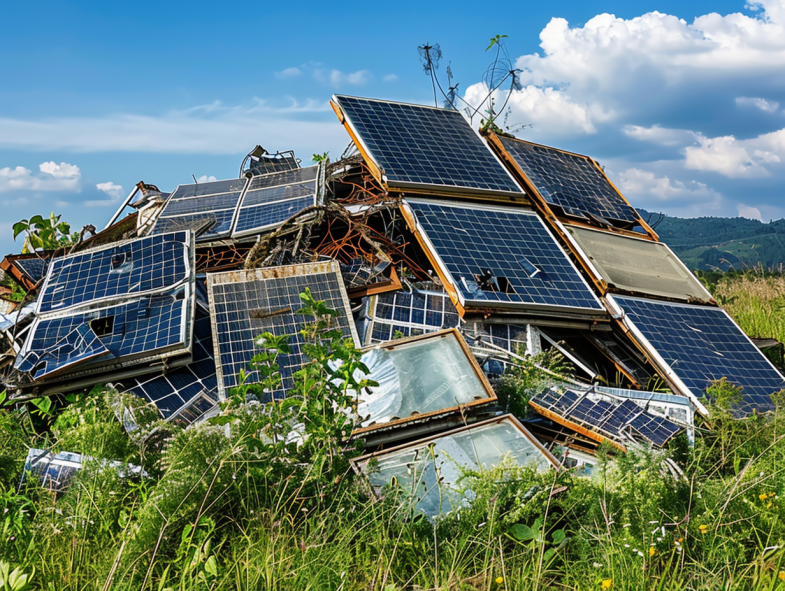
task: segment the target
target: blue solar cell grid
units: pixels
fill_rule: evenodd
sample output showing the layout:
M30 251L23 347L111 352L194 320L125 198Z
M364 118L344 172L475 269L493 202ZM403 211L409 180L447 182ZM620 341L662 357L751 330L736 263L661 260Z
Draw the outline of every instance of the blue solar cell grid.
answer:
M414 336L459 326L461 318L446 293L436 293L424 291L397 291L376 295L375 308L371 313L373 322L371 332L371 343L393 340L397 331L405 337Z
M40 379L52 376L72 366L100 356L108 355L108 350L98 338L88 324L81 324L62 338L55 349L46 352L39 358L36 365L37 369L33 375L34 379Z
M520 189L507 171L458 111L344 96L336 96L332 99L342 108L351 126L385 176L390 187L429 186L486 192L522 193Z
M29 258L22 258L15 260L13 264L18 268L32 281L36 283L42 279L46 274L50 261L47 259L36 257Z
M308 287L315 299L325 301L329 307L338 310L337 327L357 343L338 263L318 263L310 265L301 265L297 274L281 275L279 269L250 271L243 275L233 272L208 275L208 286L214 322L213 334L219 391L224 397L229 389L237 385L237 376L242 369L250 374L247 383L252 383L259 377L249 369L249 364L256 351L255 344L258 337L266 331L276 335L293 335L290 340L291 352L278 358L283 387L273 395L280 397L293 386L292 376L306 361L301 350L300 327L313 319L294 313L303 307L300 295Z
M40 358L60 347L63 337L85 325L89 325L96 332L96 326L101 325L99 339L110 355L117 358L137 358L161 353L167 350L188 346L186 328L190 310L190 301L173 292L159 295L142 297L127 303L61 317L39 318L33 324L22 351L16 360L14 368L22 372L37 371ZM88 339L84 339L85 346L92 347Z
M190 236L188 232L176 233L150 236L87 252L58 258L52 261L38 304L38 313L42 314L113 298L131 296L174 287L190 277Z
M543 223L535 213L518 210L484 207L473 207L421 201L407 201L416 214L417 220L453 279L453 283L466 300L476 305L489 306L495 304L524 306L528 305L573 308L602 312L602 306ZM505 291L479 287L478 279L486 270L490 271L499 289L504 279L510 287ZM540 271L534 273L530 272L531 264Z
M196 413L192 412L189 414L202 414L214 406L218 401L216 372L214 359L211 321L208 313L197 309L194 325L194 340L192 352L192 362L185 366L176 368L161 375L146 379L138 378L124 383L124 389L156 405L163 419L169 419L181 413L196 398ZM190 422L199 417L194 416Z
M769 395L785 388L785 381L779 372L721 308L669 303L615 295L611 298L626 312L626 320L634 325L687 387L695 397L701 398L712 381L725 377L731 382L743 388L743 402L738 410L745 412L770 410L774 407Z
M622 198L608 180L589 158L510 138L500 138L503 146L537 189L540 194L548 203L562 208L567 215L585 218L587 213L610 221L619 221L626 224L637 223L639 219L638 212Z
M181 185L171 194L150 234L157 234L192 226L196 221L215 218L214 225L198 237L200 241L222 238L230 235L234 215L248 180L243 178L185 185Z
M252 233L271 228L282 223L303 209L316 204L320 166L310 167L256 177L252 179L240 205L233 233L239 235Z

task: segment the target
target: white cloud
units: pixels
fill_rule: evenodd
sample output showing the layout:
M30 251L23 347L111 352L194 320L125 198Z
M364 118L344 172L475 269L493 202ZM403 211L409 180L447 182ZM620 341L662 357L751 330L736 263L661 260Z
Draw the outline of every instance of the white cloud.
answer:
M393 82L399 79L398 75L394 74L388 74L384 76L383 77L383 81L386 82Z
M667 175L658 176L653 172L634 168L630 168L618 174L618 187L626 197L649 197L661 202L690 200L697 201L717 200L720 195L705 184L695 181L684 182L676 180L672 181Z
M746 140L739 140L732 136L709 138L698 136L698 145L686 147L684 151L685 159L685 167L697 170L715 172L729 178L753 178L770 176L772 168L777 168L785 158L785 128Z
M81 172L77 166L63 162L59 164L51 161L39 164L40 173L35 174L27 168L20 166L14 168L6 167L0 169L0 192L15 191L60 191L79 192L81 188L80 184Z
M737 105L746 107L751 106L767 113L775 113L779 108L779 103L775 101L771 101L761 98L741 97L737 97L735 101Z
M291 149L309 154L338 148L346 144L346 135L330 109L328 100L298 102L293 100L287 107L274 107L264 101L257 99L250 104L234 106L215 103L167 113L158 116L131 114L121 114L98 117L75 117L32 120L0 118L0 148L22 150L59 150L79 152L96 152L115 151L161 153L241 154L260 142L273 149Z
M657 145L670 147L687 145L695 142L697 137L696 133L689 130L668 128L664 128L658 125L647 127L632 125L625 125L622 129L623 133L629 137L641 141L649 142Z
M291 67L275 73L275 76L280 79L285 79L298 77L303 73L300 69L296 67Z
M120 199L123 194L123 187L112 182L106 182L104 183L98 183L96 186L97 189L105 193L111 197L116 200Z
M741 203L737 204L737 210L740 217L761 221L763 221L760 209L753 207L747 206Z
M196 179L197 183L202 183L218 181L216 177L212 175L208 176L206 175L202 175Z
M359 86L366 84L372 77L371 72L367 70L361 70L350 73L345 73L336 69L329 70L321 69L316 69L313 73L314 78L318 81L329 85L336 88L348 85Z

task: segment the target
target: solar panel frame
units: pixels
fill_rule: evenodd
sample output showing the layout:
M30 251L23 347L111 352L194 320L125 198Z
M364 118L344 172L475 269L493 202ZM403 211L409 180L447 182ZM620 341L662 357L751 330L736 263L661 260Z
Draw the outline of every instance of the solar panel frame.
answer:
M246 370L255 350L254 341L263 332L294 335L290 342L292 353L278 357L284 387L273 395L279 398L291 383L291 373L300 367L303 359L298 331L301 325L294 312L302 306L299 296L301 289L295 284L302 283L301 288L309 287L315 299L322 299L325 292L334 297L327 303L342 313L341 328L346 336L351 338L357 347L361 345L352 316L350 304L337 260L304 264L207 274L207 282L213 335L219 398L225 401L228 390L237 385L238 370ZM266 310L271 313L255 319L250 315L256 310ZM280 326L275 324L277 318L282 320ZM252 383L253 373L246 383Z
M639 213L624 197L610 180L596 161L590 157L511 137L503 137L488 131L489 144L495 148L510 165L526 187L549 212L560 218L559 211L565 216L579 219L587 223L598 220L608 223L616 229L628 231L636 225L641 227L652 237L656 239L656 234L641 218ZM570 189L568 183L576 184L575 174L581 165L585 165L581 173L595 176L595 180L600 181L605 185L599 193L604 193L602 198L615 200L615 204L606 203L590 208L576 206L575 199L592 198L597 202L601 195L590 196L588 188L571 187L574 193L583 194L563 197L556 199L545 181L534 172L529 164L523 161L523 145L527 149L547 152L551 156L557 156L563 161L570 161L574 170L560 173L556 185ZM569 169L571 165L558 162Z
M555 313L579 315L594 318L606 318L605 308L538 214L526 208L417 199L402 200L401 208L412 229L431 260L454 303L462 315L471 309L503 309L539 313ZM517 301L500 291L483 291L484 299L473 298L469 291L474 272L481 273L483 268L493 269L495 263L497 271L510 271L518 275L507 274L511 284L515 279L514 295L519 296L517 289L529 289L528 293L522 293ZM450 235L448 240L446 230L450 215L457 218L460 214L477 229L482 227L484 241L471 252L465 241L470 232L464 228L465 235L459 239ZM528 275L523 267L518 271L511 266L520 258L533 259L544 273L538 277ZM568 292L575 301L586 305L571 305L556 303L548 303L545 299L568 301ZM496 241L510 252L502 253L501 246L496 247L496 258L491 248L493 233ZM465 262L458 262L459 254L465 260L471 257L475 268L471 272ZM433 214L430 220L422 208L440 209L439 215ZM490 219L492 213L499 218L494 224L482 224L484 218ZM461 273L461 267L467 267L468 283ZM441 225L442 237L436 236L436 224ZM530 283L530 290L525 280L536 279ZM528 226L513 228L515 223ZM549 281L553 286L544 286L544 281ZM474 292L482 292L478 284ZM450 251L447 239L454 248Z
M331 104L377 178L386 188L410 191L437 190L442 193L479 194L525 197L525 192L496 155L488 146L484 138L465 120L460 112L427 106L334 94ZM365 126L372 124L357 111L361 104L363 108L393 111L398 121L381 129L378 121L373 124L375 135ZM431 149L424 140L434 140L437 130L453 135ZM412 170L417 165L423 168L424 176L415 179L414 175L396 171ZM434 165L427 157L443 159ZM389 142L397 144L386 150L383 144ZM429 118L440 117L440 122L425 120ZM479 183L480 178L493 180Z
M378 294L370 297L368 313L370 322L365 337L365 344L377 343L393 340L396 330L406 337L431 333L444 329L460 326L460 315L453 305L449 295L445 292L440 293L429 289L416 289L410 292L403 290Z
M673 389L689 398L701 414L708 415L708 411L700 400L704 390L687 374L706 370L688 370L688 363L682 363L681 367L674 369L673 364L665 359L678 348L689 346L697 350L697 345L691 344L702 340L708 347L712 344L726 346L726 351L720 351L718 346L714 346L713 356L703 356L695 366L701 365L709 369L718 368L715 377L702 376L706 387L711 380L727 377L729 381L743 387L743 403L736 411L743 414L754 408L761 412L774 409L769 395L785 387L785 378L774 365L756 346L726 311L719 307L703 306L638 298L630 296L610 295L605 297L611 311L631 334L636 345L651 358L652 363ZM679 335L670 330L666 338L662 334L660 347L651 340L659 335L652 330L641 326L640 313L631 310L634 305L660 309L658 316L663 322L675 323L664 316L669 314L671 318L692 313L715 318L711 321L718 326L720 322L736 342L710 340L701 329L682 322L690 332ZM738 370L751 379L751 363L758 363L758 372L767 370L769 386L756 386L739 378L739 374L729 376L728 369L731 365L732 353L743 354L748 357L740 361ZM716 356L722 356L721 367L707 361L716 361ZM700 325L703 320L691 319L692 324ZM772 388L770 392L751 392L755 390ZM683 360L676 357L676 362Z
M36 314L41 315L63 313L94 304L172 290L193 279L195 253L190 231L181 231L126 240L53 259L50 264L36 303ZM170 263L171 269L166 271L166 265L148 264L148 258L157 254L170 258L160 262ZM65 297L58 298L58 292L65 292ZM146 288L140 288L145 282L151 284Z

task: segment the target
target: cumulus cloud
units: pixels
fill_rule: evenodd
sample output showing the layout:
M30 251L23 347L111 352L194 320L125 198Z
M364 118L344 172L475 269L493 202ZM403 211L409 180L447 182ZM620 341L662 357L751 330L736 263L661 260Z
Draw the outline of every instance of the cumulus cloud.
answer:
M698 201L714 200L720 197L718 193L703 183L695 181L684 182L676 180L672 181L667 175L658 176L653 172L635 168L630 168L618 174L618 186L622 193L629 197L652 197L657 201L689 200Z
M107 182L103 183L99 183L95 186L98 190L105 193L114 199L120 199L123 193L123 187L112 182Z
M299 68L295 67L291 67L275 73L275 76L280 79L285 79L298 77L303 73Z
M698 136L698 145L686 147L684 151L686 167L690 169L715 172L729 178L748 178L765 177L771 174L771 169L780 165L785 157L785 128L746 140L739 140L733 136L709 138Z
M202 175L196 179L197 183L202 183L218 181L216 177L212 175L208 176L206 175Z
M636 140L653 143L662 146L674 147L675 146L683 146L695 142L697 138L697 134L693 131L682 129L664 128L658 125L647 127L635 125L626 125L621 129L625 135Z
M761 221L763 221L760 209L753 207L747 206L741 203L737 204L737 210L740 217Z
M393 82L399 79L398 75L394 74L388 74L384 76L383 77L383 81L386 82Z
M361 70L350 73L345 73L336 69L329 70L323 69L316 69L313 73L314 78L318 81L336 88L349 85L356 86L360 86L369 82L372 77L371 72L367 70Z
M738 106L753 107L758 109L767 113L775 113L779 108L779 103L775 101L770 101L762 98L738 97L734 100Z
M0 192L17 191L61 191L78 192L81 188L80 184L81 174L79 167L63 162L59 164L51 161L39 164L40 173L34 173L30 170L21 166L0 168Z
M336 122L328 101L293 101L285 107L274 106L263 100L257 99L249 104L231 106L218 102L158 115L119 114L100 117L77 117L42 119L22 119L0 118L0 148L22 150L62 150L80 152L101 152L110 151L164 153L238 154L243 153L264 139L265 144L275 149L291 149L308 153L336 149L346 143L345 131Z

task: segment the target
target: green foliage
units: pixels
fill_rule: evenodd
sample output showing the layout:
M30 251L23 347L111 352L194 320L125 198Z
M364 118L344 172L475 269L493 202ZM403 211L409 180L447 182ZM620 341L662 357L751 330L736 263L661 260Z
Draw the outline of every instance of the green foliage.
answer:
M14 240L21 234L25 234L22 253L31 253L37 250L54 250L58 248L69 246L78 241L78 232L71 233L70 224L60 221L61 217L52 212L47 219L38 214L28 219L20 220L13 225Z
M322 162L328 160L328 156L329 152L323 152L322 154L318 154L314 153L312 156L312 160L315 164L316 163Z
M502 38L506 38L509 36L505 35L500 35L498 34L496 35L490 39L490 43L486 49L485 50L486 52L496 45L500 43Z
M498 381L495 388L500 404L505 411L513 414L518 417L523 418L529 413L528 401L533 394L550 386L553 381L553 374L564 376L571 376L574 372L574 368L558 351L548 350L533 356L525 357L521 360L515 359Z
M24 591L30 588L30 582L34 573L26 573L19 567L15 567L12 571L11 566L8 562L0 560L0 591Z

